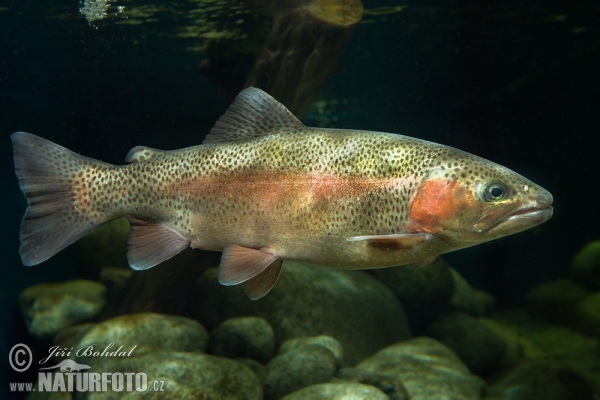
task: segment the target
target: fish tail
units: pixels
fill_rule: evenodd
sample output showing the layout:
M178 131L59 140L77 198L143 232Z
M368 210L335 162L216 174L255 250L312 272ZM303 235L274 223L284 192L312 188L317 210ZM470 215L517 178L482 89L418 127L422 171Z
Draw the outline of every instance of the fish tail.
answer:
M111 165L79 155L63 147L29 133L18 132L11 135L14 151L15 171L21 188L28 202L28 207L22 220L20 238L20 253L23 265L30 266L41 263L93 230L116 217L95 211L91 212L89 206L89 191L81 191L82 187L91 189L91 183L86 181L86 174L101 167L114 168Z

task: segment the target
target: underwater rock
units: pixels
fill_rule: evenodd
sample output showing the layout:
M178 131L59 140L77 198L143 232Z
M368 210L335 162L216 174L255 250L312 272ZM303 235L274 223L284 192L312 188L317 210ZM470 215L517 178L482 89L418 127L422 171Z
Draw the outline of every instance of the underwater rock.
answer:
M264 383L264 391L265 399L278 399L285 395L293 392L305 387L312 385L331 381L336 372L337 361L331 351L320 345L310 345L306 345L296 346L273 358L267 365L267 373Z
M208 342L209 337L207 332L201 324L194 320L183 317L150 313L141 313L120 316L96 324L81 336L78 343L71 346L81 349L93 345L94 351L102 351L113 343L109 351L114 351L123 345L123 350L128 352L133 349L130 354L140 354L145 352L166 351L177 351L204 352ZM97 357L89 357L89 363L93 362ZM86 357L80 357L80 361Z
M337 339L345 350L345 362L351 365L390 344L410 337L409 327L402 306L387 287L367 273L360 271L342 271L309 266L301 263L285 261L278 282L267 296L257 301L249 301L241 287L225 287L218 283L218 269L209 269L199 280L195 302L191 308L196 310L198 319L211 330L227 318L252 315L264 318L273 328L277 345L292 337L327 335Z
M437 399L470 400L479 399L486 384L480 378L470 373L468 369L452 350L432 338L420 337L403 342L397 343L382 350L357 365L357 369L391 376L403 383L410 396L410 400L424 400Z
M579 302L589 295L590 291L574 282L566 279L560 279L543 283L535 287L526 295L525 302L525 308L531 315L543 318L553 322L566 323L570 322L574 316L574 312Z
M373 386L377 388L388 396L389 400L408 400L409 396L407 391L403 384L397 379L391 376L382 374L369 372L364 370L360 370L355 368L340 368L337 373L335 381L341 380Z
M469 368L472 372L479 373L484 372L504 357L506 353L506 346L503 339L489 329L473 317L465 313L455 311L443 315L425 330L425 334L437 340L452 349Z
M491 293L481 290L474 290L475 295L478 299L478 301L481 305L483 310L483 315L489 315L495 310L496 306L496 300Z
M131 357L105 359L99 364L100 359L90 360L95 372L133 371L146 372L149 387L154 380L164 380L163 392L147 392L150 398L189 399L220 400L225 399L262 400L262 386L256 374L247 366L242 363L229 359L211 355L194 353L161 351L143 354ZM81 398L86 399L120 398L123 394L110 391L108 392L93 392L81 393ZM140 394L132 391L132 398L137 398Z
M124 289L131 278L134 275L135 271L128 267L112 267L103 267L100 272L100 281L107 289L107 294L109 299L117 297L120 291Z
M596 336L600 336L600 291L586 297L577 305L575 321L576 326L586 333Z
M279 348L279 355L299 347L309 345L319 345L331 351L337 362L337 367L341 366L343 360L344 352L342 344L334 338L327 336L317 336L313 337L299 337L286 340Z
M532 318L527 312L520 310L498 312L494 316L494 320L498 321L504 325L515 329L519 334L525 360L559 360L561 366L576 371L587 379L595 388L596 393L600 393L600 370L598 366L600 343L598 339L583 334L568 328L562 325L552 324L543 320Z
M390 400L390 398L380 390L370 385L355 383L325 383L310 386L292 393L283 397L282 400L304 400L306 399L317 400Z
M246 365L256 374L259 379L261 383L265 380L267 374L267 370L265 365L254 359L246 358L236 358L235 360Z
M97 279L100 274L101 269L106 266L129 268L127 260L127 246L130 229L129 221L125 218L120 218L104 225L98 229L91 232L76 242L76 255L78 262L77 264L83 267L78 269L86 277L93 279Z
M478 321L503 340L505 345L506 351L504 357L504 359L500 361L511 365L533 356L536 357L527 349L531 349L535 346L524 338L520 337L516 330L492 319L482 317ZM541 356L541 352L537 349L537 354Z
M600 290L600 239L589 243L575 255L571 265L571 274L575 280L581 284L594 290Z
M219 264L220 253L214 252L202 252L187 248L177 255L155 267L147 270L135 271L129 280L124 281L125 286L120 290L111 290L108 304L100 319L104 320L121 315L148 312L163 314L178 315L186 316L192 314L195 303L189 301L196 296L196 281L203 275L205 270Z
M29 332L38 339L49 339L61 330L74 325L92 320L102 311L106 303L106 288L101 284L93 281L83 280L74 280L69 282L40 284L26 288L19 296L19 304Z
M58 346L62 348L69 348L74 347L78 344L88 331L90 331L97 323L86 323L84 324L76 325L68 327L62 330L55 335L53 341L52 340L53 345ZM54 355L54 361L58 362L64 359L69 357L71 355L63 355L58 353Z
M502 378L488 388L486 399L495 400L562 400L566 399L589 400L594 400L593 390L589 383L578 373L569 369L553 365L545 361L536 361L515 367L504 374Z
M400 301L404 307L412 329L417 330L421 327L430 323L438 313L446 311L454 290L454 284L452 275L447 264L442 258L438 258L436 261L422 268L417 268L410 266L404 266L373 270L374 275L390 289Z
M482 316L484 311L484 306L476 292L472 288L468 282L453 268L449 267L450 272L451 272L454 284L454 288L450 303L452 310L461 311L476 317Z
M29 400L73 400L73 393L69 392L45 392L37 391L28 393L26 399Z
M211 332L209 344L209 352L215 355L231 358L251 358L262 362L266 362L273 356L275 349L275 342L273 329L263 318L249 316L251 317L242 317L227 319Z

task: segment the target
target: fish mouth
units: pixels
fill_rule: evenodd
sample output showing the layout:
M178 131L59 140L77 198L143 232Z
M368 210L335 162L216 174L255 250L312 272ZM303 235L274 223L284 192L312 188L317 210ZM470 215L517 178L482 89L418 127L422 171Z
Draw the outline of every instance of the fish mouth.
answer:
M509 219L518 216L528 216L534 217L539 215L543 216L547 215L547 219L551 217L553 213L553 206L549 206L544 208L534 207L526 208L517 210L509 215Z
M553 207L548 205L537 205L523 208L519 208L508 213L494 223L485 227L482 231L485 231L490 235L498 237L504 236L523 231L547 221L553 214ZM474 226L477 229L479 223Z

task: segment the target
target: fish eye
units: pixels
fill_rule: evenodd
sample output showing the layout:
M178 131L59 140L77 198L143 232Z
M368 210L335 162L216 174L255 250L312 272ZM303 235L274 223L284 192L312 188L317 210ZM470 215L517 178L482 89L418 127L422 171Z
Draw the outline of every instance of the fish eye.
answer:
M490 181L483 184L480 189L480 196L484 201L489 202L501 201L508 197L509 193L509 189L507 185L500 181Z

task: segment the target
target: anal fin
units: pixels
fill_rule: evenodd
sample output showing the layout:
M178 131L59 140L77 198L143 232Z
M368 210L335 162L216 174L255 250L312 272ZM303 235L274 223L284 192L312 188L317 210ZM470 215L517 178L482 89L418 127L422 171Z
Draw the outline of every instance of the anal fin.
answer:
M174 231L156 222L142 220L131 217L128 217L131 225L131 230L129 238L128 253L128 260L131 267L137 270L145 270L171 258L190 246L190 241L184 238Z

